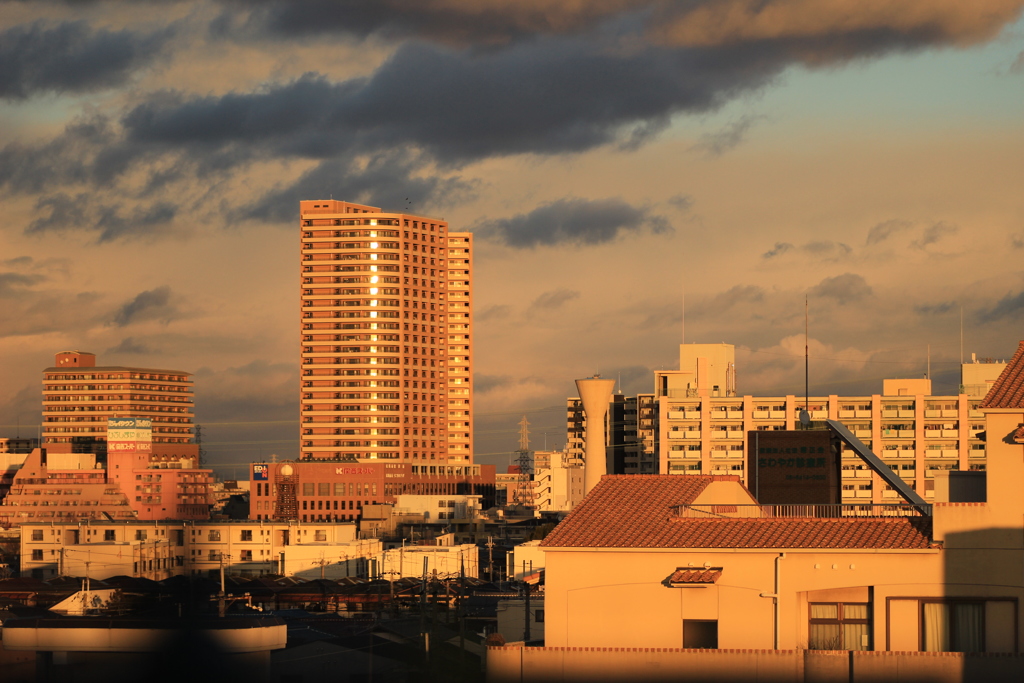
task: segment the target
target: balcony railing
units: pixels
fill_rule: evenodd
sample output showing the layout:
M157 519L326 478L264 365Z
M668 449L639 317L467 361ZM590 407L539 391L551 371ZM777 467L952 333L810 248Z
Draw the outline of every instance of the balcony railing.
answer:
M675 517L687 519L772 519L791 518L814 519L864 518L909 517L920 517L924 514L916 506L901 503L887 504L790 504L762 505L758 504L716 505L711 504L674 506ZM930 505L927 510L927 516L931 514Z

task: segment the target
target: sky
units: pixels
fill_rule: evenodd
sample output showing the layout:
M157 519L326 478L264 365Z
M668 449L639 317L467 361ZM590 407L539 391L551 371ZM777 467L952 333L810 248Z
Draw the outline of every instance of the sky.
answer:
M299 377L299 200L332 198L437 216L475 234L475 424L478 462L507 464L522 414L530 419L533 448L564 445L564 406L576 378L602 373L628 394L653 390L653 369L676 369L680 341L735 343L739 394L800 394L803 386L804 304L808 303L811 393L876 394L884 377L922 377L930 365L935 393L956 393L961 350L994 359L1012 356L1024 327L1024 0L368 0L0 0L0 436L33 435L41 417L41 372L60 350L96 352L99 364L168 368L195 373L196 411L210 465L225 477L244 476L249 461L297 456Z

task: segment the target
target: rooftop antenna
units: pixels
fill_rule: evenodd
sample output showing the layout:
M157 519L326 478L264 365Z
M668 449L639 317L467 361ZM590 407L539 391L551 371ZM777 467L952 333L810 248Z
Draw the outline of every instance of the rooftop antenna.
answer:
M809 404L809 325L808 302L808 298L805 294L805 405L799 416L800 422L803 427L809 427L810 423Z
M964 362L963 325L963 307L961 304L960 309L960 362L962 366Z
M926 378L931 380L930 371L930 343L927 346L927 363Z
M684 278L682 289L681 303L682 309L681 337L681 344L685 344L685 280Z

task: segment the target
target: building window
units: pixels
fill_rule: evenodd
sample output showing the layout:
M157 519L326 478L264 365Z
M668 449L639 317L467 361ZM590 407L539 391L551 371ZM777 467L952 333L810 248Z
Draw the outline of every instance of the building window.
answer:
M870 616L869 605L865 603L811 603L810 608L810 616L808 649L817 650L870 650Z
M32 561L43 561L43 549L32 549Z
M147 538L147 532L144 530L136 530L135 535L135 540L141 541L145 541Z
M32 541L43 541L43 530L39 529L34 529L36 530L32 530Z
M717 620L703 620L683 619L683 648L711 649L718 649L718 624Z
M116 541L116 531L112 529L104 530L104 541Z
M241 530L241 541L253 541L253 534L252 530Z
M932 652L984 652L984 604L980 602L923 602L922 607L922 650Z
M253 557L252 554L252 550L241 550L240 557L241 561L252 561Z
M327 535L325 530L315 530L315 542L327 542Z
M221 541L221 535L219 530L210 530L208 534L208 541Z
M302 494L305 496L313 496L315 491L314 487L314 483L302 483Z

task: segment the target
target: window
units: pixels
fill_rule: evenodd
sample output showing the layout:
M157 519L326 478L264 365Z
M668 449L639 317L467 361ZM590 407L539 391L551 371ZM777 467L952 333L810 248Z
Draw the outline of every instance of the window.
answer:
M116 541L116 531L112 529L104 530L104 541Z
M241 541L253 541L253 534L252 530L241 530Z
M302 483L302 495L306 496L310 496L314 495L315 489L315 483Z
M320 542L327 542L327 536L326 531L322 530L315 530L315 541Z
M252 561L253 557L252 554L252 550L240 550L240 557L241 561Z
M32 549L32 561L43 561L43 549Z
M145 541L147 538L147 532L144 530L136 530L135 535L135 540L141 541Z
M331 483L318 483L318 495L323 496L327 496L331 495Z
M703 620L683 619L683 648L718 649L718 635L717 620Z
M210 530L208 533L208 541L221 541L221 535L219 530Z
M984 652L984 636L983 627L985 616L983 602L923 602L922 607L922 650L932 652Z
M34 529L36 530L32 530L32 541L43 541L43 530L39 529Z
M810 608L810 615L808 649L817 650L870 650L870 619L869 605L865 603L811 603Z

